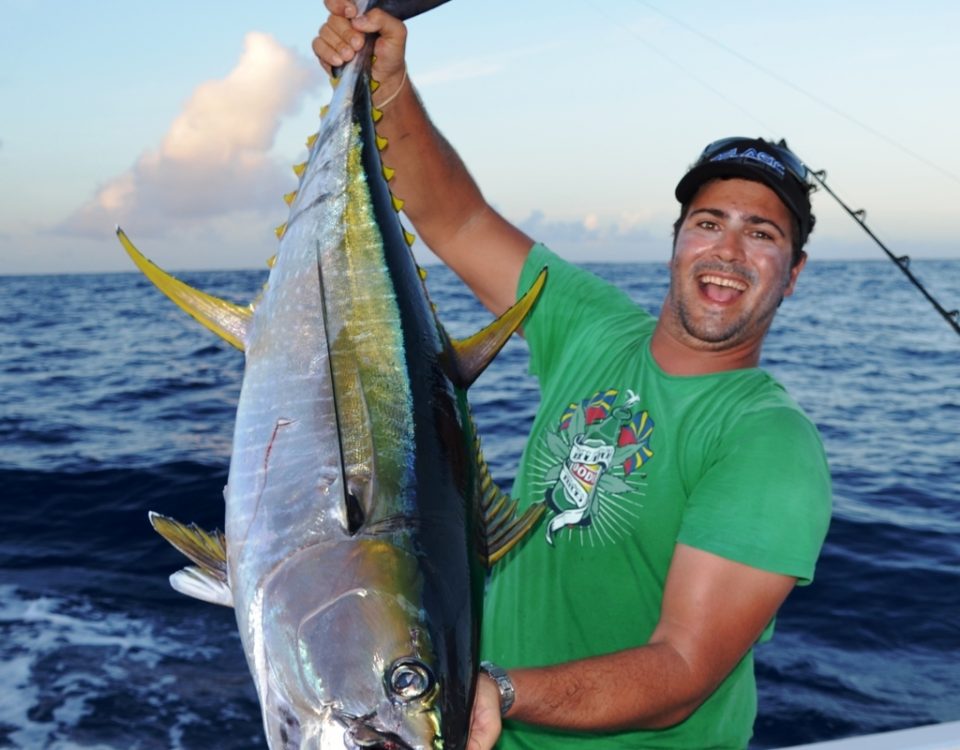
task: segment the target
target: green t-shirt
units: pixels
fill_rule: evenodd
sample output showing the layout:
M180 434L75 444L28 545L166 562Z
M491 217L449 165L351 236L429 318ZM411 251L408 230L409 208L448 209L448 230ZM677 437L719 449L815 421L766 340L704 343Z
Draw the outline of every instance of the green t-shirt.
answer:
M817 429L770 375L756 368L685 377L666 375L651 356L649 342L656 321L618 289L536 245L524 268L519 288L524 291L544 264L550 267L546 288L525 328L533 373L540 380L541 400L512 494L523 504L546 499L550 511L531 537L494 568L486 599L481 649L484 658L507 667L544 666L645 644L656 626L668 567L677 542L809 583L830 519L831 492L828 468ZM684 722L665 730L589 735L553 731L508 721L499 745L503 750L565 748L743 748L748 744L756 711L756 693L751 652L701 707ZM772 622L762 639L771 637Z

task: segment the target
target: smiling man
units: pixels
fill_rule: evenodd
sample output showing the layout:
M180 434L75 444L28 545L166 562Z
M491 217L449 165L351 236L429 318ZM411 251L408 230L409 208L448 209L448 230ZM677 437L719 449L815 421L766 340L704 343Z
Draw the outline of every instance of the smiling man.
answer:
M396 175L390 184L423 241L455 271L493 313L502 313L545 265L551 270L545 290L524 329L542 396L512 493L523 504L545 501L551 510L538 530L494 569L485 602L481 650L484 661L473 712L470 748L666 748L745 748L757 713L752 646L771 637L775 613L795 585L810 583L830 518L830 475L816 428L771 376L758 367L762 345L781 300L792 294L806 258L802 248L813 226L805 167L784 145L739 137L710 144L674 190L683 207L675 229L669 292L657 320L616 288L564 261L493 211L450 144L433 127L408 78L404 60L406 27L379 9L360 16L351 0L324 0L331 13L313 45L327 71L352 59L367 33L378 33L373 74L380 84L372 97L385 112L377 131L389 141L386 156Z

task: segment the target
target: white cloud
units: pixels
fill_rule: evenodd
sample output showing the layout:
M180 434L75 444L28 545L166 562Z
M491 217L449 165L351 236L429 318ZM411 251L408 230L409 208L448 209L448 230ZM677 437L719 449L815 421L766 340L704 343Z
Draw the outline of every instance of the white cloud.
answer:
M635 216L604 217L594 213L572 219L550 219L542 211L534 211L517 225L533 239L543 243L562 256L573 261L665 261L669 259L672 241L669 222L652 220Z
M549 42L510 50L498 50L495 55L476 56L468 59L458 59L426 71L418 71L416 75L417 86L421 88L442 84L454 83L493 76L506 72L532 57L544 57L562 46L557 42Z
M274 209L279 196L291 188L289 167L275 162L269 154L283 117L297 109L307 88L317 81L318 68L265 33L253 32L246 34L243 51L237 65L225 78L204 82L197 87L157 148L144 152L130 168L101 187L93 198L71 215L57 228L62 232L87 236L99 235L118 223L140 234L161 232L172 221L207 219L238 211Z

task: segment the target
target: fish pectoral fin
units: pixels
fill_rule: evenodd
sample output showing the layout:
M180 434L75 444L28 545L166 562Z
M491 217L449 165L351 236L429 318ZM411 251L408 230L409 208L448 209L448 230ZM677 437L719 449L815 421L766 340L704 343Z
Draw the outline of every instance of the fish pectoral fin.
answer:
M177 549L198 566L197 568L189 567L171 577L171 583L175 590L204 600L233 606L228 581L225 541L222 531L207 532L194 524L187 525L173 519L150 511L149 520L154 529ZM218 594L213 598L202 595L197 591L214 589L226 591L226 602L222 594ZM184 585L186 589L180 588L178 584ZM197 582L191 584L187 579Z
M135 264L150 281L176 304L203 325L240 350L244 350L248 331L253 312L251 308L240 306L198 290L180 281L153 263L134 246L121 228L117 227L117 235L121 243Z
M487 567L491 567L519 543L537 524L547 511L545 502L535 503L518 515L518 502L512 499L498 487L491 476L480 447L478 437L475 445L480 489L480 514L482 530L481 558Z
M493 322L482 330L467 339L453 341L452 345L455 352L457 383L460 387L467 388L476 380L506 343L510 336L520 328L532 310L546 282L547 269L543 268L529 289L516 303Z
M220 580L202 568L189 566L169 576L170 583L173 589L178 592L206 602L232 608L234 606L232 592L226 582Z

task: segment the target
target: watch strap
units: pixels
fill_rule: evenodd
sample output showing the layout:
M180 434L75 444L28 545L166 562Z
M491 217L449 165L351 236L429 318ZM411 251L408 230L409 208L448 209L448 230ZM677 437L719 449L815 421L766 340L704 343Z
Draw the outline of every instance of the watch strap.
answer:
M515 689L513 683L506 670L499 666L488 661L484 661L479 664L481 670L485 673L493 680L497 687L500 695L500 712L502 717L505 716L512 706L515 700Z

